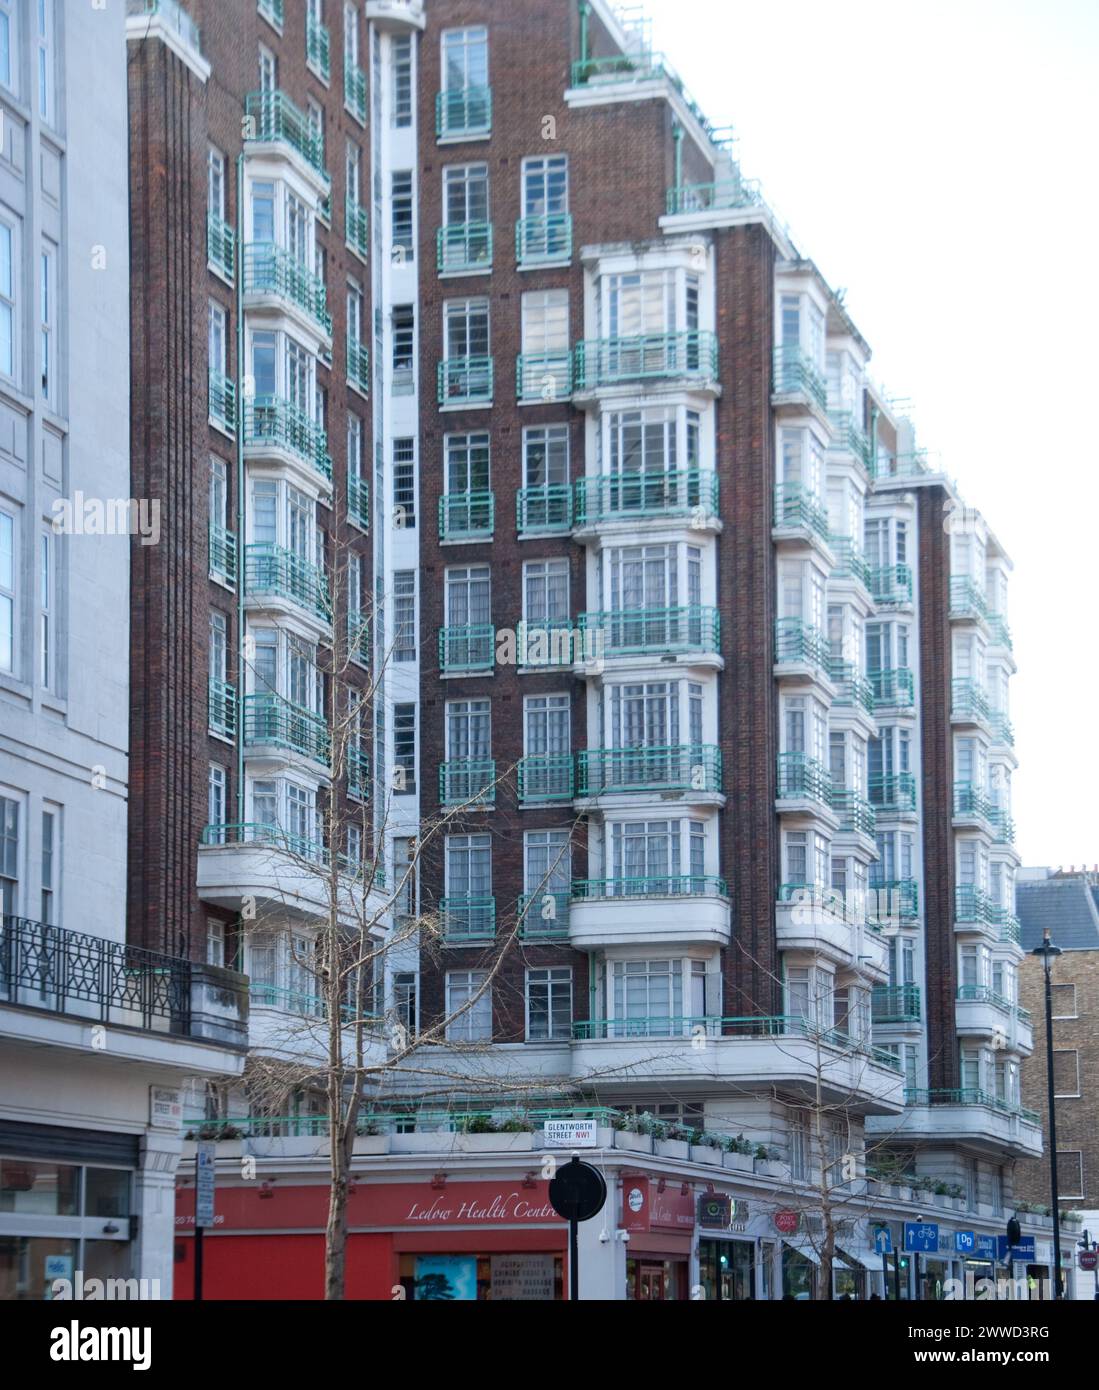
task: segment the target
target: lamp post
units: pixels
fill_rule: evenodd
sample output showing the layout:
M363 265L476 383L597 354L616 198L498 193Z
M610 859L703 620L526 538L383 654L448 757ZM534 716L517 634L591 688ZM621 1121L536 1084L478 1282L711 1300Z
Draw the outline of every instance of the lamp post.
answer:
M1044 969L1047 1067L1047 1097L1049 1117L1050 1170L1053 1225L1053 1254L1055 1269L1054 1298L1060 1300L1063 1296L1060 1235L1055 1102L1054 1062L1052 1026L1052 1001L1051 968L1054 959L1062 953L1061 949L1052 944L1048 927L1044 932L1042 944L1032 949L1031 954L1042 961Z

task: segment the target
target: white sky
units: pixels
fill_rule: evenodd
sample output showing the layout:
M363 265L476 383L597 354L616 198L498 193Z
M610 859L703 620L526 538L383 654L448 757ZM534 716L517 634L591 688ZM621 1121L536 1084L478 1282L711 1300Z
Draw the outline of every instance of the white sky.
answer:
M1099 707L1099 453L1086 413L1099 396L1099 275L1096 268L1099 5L1095 0L736 0L646 0L654 37L715 125L735 124L744 174L761 179L766 197L789 223L800 251L814 260L834 288L847 287L847 306L874 352L871 371L893 396L910 399L918 437L987 519L1014 561L1009 611L1019 669L1010 691L1020 765L1012 788L1023 864L1099 864L1099 733L1092 726Z

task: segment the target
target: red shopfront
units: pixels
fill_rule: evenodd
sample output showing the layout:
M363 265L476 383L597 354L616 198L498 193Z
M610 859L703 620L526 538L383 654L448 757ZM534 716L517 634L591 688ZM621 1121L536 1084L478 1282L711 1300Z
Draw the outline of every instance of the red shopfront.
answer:
M639 1301L684 1301L690 1298L689 1265L695 1226L696 1200L692 1185L649 1175L623 1173L621 1225L629 1234L626 1267L627 1299Z
M350 1300L549 1300L562 1298L566 1277L567 1226L551 1210L546 1182L500 1181L450 1183L436 1187L429 1178L419 1183L357 1183L350 1196L346 1296ZM204 1240L204 1297L211 1300L320 1300L323 1296L324 1238L328 1186L271 1182L218 1187L214 1223ZM175 1299L190 1300L193 1295L193 1186L177 1190Z

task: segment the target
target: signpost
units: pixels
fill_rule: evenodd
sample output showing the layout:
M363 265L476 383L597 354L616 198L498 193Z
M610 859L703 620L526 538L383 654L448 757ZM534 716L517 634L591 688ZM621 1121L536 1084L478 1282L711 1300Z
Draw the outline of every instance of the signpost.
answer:
M882 1257L883 1279L883 1290L888 1296L888 1257L894 1254L894 1292L896 1301L900 1302L900 1271L899 1262L893 1250L892 1234L889 1226L878 1224L873 1227L873 1240L875 1251Z
M920 1266L919 1257L920 1253L937 1253L939 1249L939 1226L935 1223L916 1222L904 1224L904 1249L914 1254L914 1268L915 1296L918 1300L920 1296Z
M1079 1267L1085 1271L1095 1271L1095 1286L1094 1299L1099 1301L1099 1241L1092 1241L1089 1230L1084 1228L1079 1245L1080 1252L1078 1257Z
M606 1183L601 1173L592 1165L582 1162L575 1153L570 1162L559 1169L549 1183L548 1192L550 1202L557 1214L569 1222L570 1232L569 1253L570 1301L578 1301L578 1222L589 1220L601 1212L606 1202L607 1192Z
M215 1192L216 1186L216 1142L201 1141L196 1144L195 1238L194 1301L203 1301L203 1240L205 1227L214 1225Z

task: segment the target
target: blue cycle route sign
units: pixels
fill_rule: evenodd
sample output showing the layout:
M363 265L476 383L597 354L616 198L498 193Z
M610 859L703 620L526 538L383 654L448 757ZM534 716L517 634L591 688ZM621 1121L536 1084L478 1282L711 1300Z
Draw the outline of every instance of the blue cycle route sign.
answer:
M887 1255L893 1253L891 1230L886 1226L878 1225L873 1228L873 1241L875 1252L880 1255Z
M939 1248L939 1226L934 1223L906 1223L904 1227L904 1247L907 1252L937 1253Z

